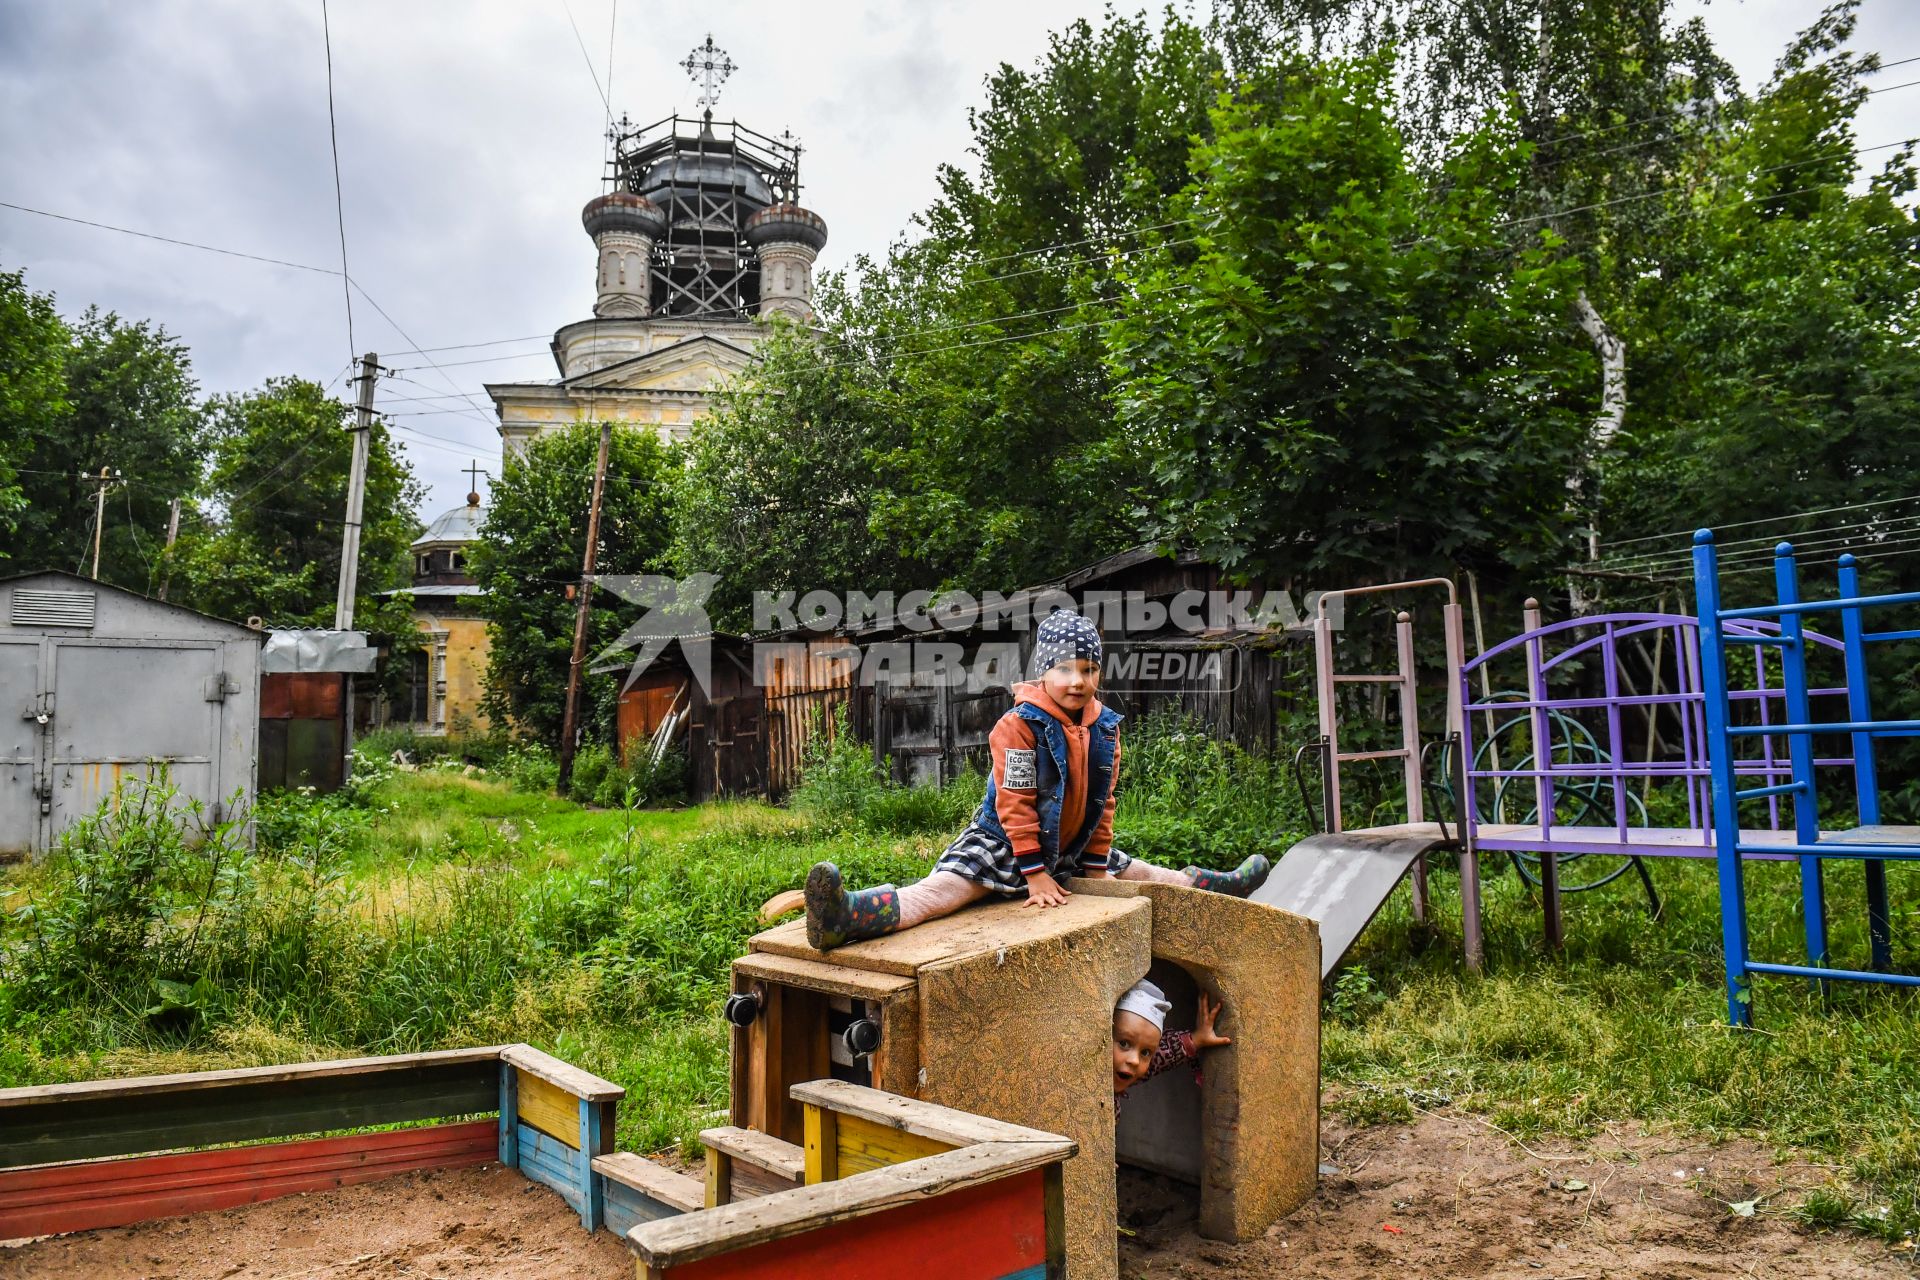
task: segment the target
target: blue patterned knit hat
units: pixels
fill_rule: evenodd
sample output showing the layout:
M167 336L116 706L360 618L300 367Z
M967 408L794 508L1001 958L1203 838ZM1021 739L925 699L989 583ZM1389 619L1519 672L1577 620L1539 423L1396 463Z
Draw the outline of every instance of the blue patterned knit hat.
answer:
M1103 648L1099 634L1092 622L1070 611L1061 610L1053 613L1043 620L1036 630L1032 669L1036 678L1062 662L1084 658L1098 665L1102 662Z

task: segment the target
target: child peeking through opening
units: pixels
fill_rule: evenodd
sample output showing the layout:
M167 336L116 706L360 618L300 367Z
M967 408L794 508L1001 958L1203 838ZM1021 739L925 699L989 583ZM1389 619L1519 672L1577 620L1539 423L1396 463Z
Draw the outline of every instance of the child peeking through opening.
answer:
M1058 610L1037 627L1032 667L1037 679L1013 685L1014 703L990 733L991 772L984 799L972 820L944 852L929 875L915 884L846 891L836 865L823 861L810 869L805 892L808 944L822 950L916 925L992 895L1044 908L1065 904L1072 876L1169 883L1246 897L1262 884L1271 868L1265 856L1252 855L1231 873L1188 867L1182 872L1151 865L1111 847L1116 783L1120 759L1120 715L1098 701L1103 645L1094 624L1073 612Z
M1191 1031L1165 1031L1165 1019L1172 1006L1156 985L1144 978L1127 991L1117 1003L1114 1011L1112 1040L1113 1090L1116 1096L1125 1094L1130 1088L1184 1062L1197 1063L1201 1050L1231 1044L1231 1038L1218 1034L1215 1027L1221 1008L1205 991L1199 994L1195 1029Z

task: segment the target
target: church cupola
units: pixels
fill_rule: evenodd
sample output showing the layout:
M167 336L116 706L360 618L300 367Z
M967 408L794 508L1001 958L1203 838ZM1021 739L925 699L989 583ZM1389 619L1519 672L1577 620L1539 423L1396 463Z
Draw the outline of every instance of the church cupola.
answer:
M668 225L663 212L650 200L627 191L614 191L589 201L583 210L582 222L598 248L599 265L594 316L602 318L628 317L643 318L650 315L654 249Z
M760 315L784 314L803 324L812 318L812 272L814 263L828 236L825 221L817 214L788 202L765 207L747 220L744 230L746 240L756 250L760 265Z

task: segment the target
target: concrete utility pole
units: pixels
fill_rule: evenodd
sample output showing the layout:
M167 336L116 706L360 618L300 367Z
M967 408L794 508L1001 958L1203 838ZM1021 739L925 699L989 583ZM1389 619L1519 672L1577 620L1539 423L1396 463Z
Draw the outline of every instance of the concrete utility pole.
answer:
M181 506L181 499L177 497L170 501L170 510L165 543L165 552L170 553L177 539ZM171 569L170 554L165 557L167 561L167 567L157 594L159 600L165 601L167 597Z
M361 364L352 457L334 626L336 630L352 630L357 586L357 565L361 535L362 515L375 382L379 369L376 354L369 352L361 356Z
M84 477L96 484L96 516L93 540L91 578L97 582L104 522L104 503L107 489L120 478L120 472L103 465L97 477Z
M353 446L334 627L344 632L353 628L357 583L357 573L375 382L379 371L376 353L367 352L361 358ZM349 672L344 679L344 705L342 779L351 777L355 709L354 676Z
M558 765L558 788L564 792L569 784L573 765L582 667L585 657L592 578L596 566L599 524L605 480L609 459L612 423L604 419L600 425L597 459L591 496L581 584L578 591L575 627L569 670Z

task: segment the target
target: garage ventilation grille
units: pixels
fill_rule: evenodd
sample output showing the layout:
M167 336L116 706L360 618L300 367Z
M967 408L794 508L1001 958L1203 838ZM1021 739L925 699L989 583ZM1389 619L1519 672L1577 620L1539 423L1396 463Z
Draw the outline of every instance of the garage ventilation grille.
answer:
M95 624L97 593L88 591L33 590L16 588L11 594L9 622L15 626L78 628L91 629Z

